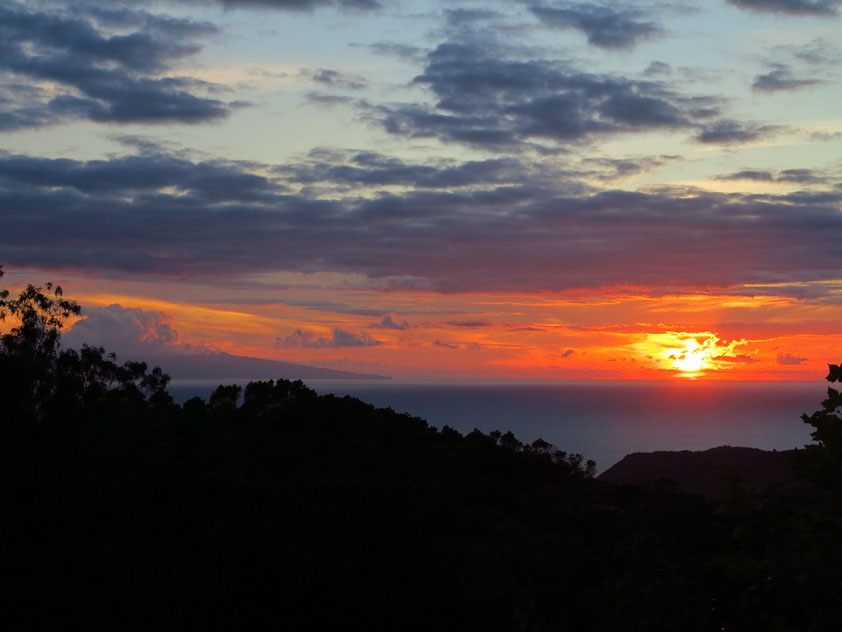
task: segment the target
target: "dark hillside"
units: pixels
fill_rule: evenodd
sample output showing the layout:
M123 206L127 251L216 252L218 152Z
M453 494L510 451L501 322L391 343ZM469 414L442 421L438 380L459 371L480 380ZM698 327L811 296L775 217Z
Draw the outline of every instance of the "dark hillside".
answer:
M347 397L320 396L300 383L282 380L218 387L207 402L196 398L177 406L167 392L168 376L140 362L119 363L102 349L61 350L58 326L79 307L61 297L61 288L29 286L17 300L0 291L0 314L14 321L10 333L0 336L0 554L5 628L12 630L206 628L271 630L344 628L418 630L606 631L837 630L842 616L842 421L834 414L842 399L832 388L822 410L804 420L816 427L816 445L799 452L798 468L811 482L796 493L771 495L734 485L713 503L665 485L621 486L590 478L595 466L539 440L526 446L509 432L462 434ZM832 382L842 378L842 369L832 368Z
M639 484L664 480L673 481L682 492L699 494L709 499L716 499L736 484L750 492L769 491L793 480L795 476L794 465L795 451L766 451L754 448L723 446L699 452L686 451L662 451L630 454L601 474L598 479L617 484Z
M684 599L695 589L674 573L688 550L689 531L656 524L587 477L578 460L543 445L523 446L511 435L472 433L465 437L451 430L436 431L421 420L374 407L354 399L319 396L299 382L251 383L237 408L237 387L219 388L208 405L195 399L185 405L123 418L108 415L65 424L56 419L39 424L4 424L2 503L14 518L3 527L3 565L14 581L6 590L39 621L52 616L114 624L133 611L139 628L166 613L185 622L210 620L272 627L304 617L314 624L354 620L385 628L425 628L445 622L462 629L555 629L563 622L584 630L597 623L610 630L626 617L621 602L655 605L665 598ZM709 522L703 504L679 497L664 498L676 511L670 522L697 515L687 526ZM646 550L637 548L631 524L660 534ZM640 583L644 577L660 577L657 595L646 595ZM687 609L668 613L674 620L691 623ZM640 629L650 615L640 613ZM700 604L693 617L705 616Z

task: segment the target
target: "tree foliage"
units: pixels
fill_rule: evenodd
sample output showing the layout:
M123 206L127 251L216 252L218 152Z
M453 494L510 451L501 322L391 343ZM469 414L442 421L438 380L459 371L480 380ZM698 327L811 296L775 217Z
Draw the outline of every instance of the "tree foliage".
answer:
M832 487L842 492L842 419L839 414L842 403L842 394L835 388L828 386L826 399L821 402L821 409L809 415L803 414L801 419L815 429L810 434L816 444L807 447L799 462L802 472L809 478L825 487ZM842 382L842 365L829 364L826 379L830 384Z
M170 378L158 367L148 370L146 363L129 361L118 365L116 355L100 347L84 346L79 350L61 348L61 329L69 318L81 315L81 306L75 301L64 297L62 287L47 282L43 287L29 284L13 299L8 290L0 290L0 321L11 324L10 331L0 336L0 393L8 420L32 423L114 413L120 407L125 414L139 413L143 404L169 405L172 401L165 390Z
M4 350L7 354L21 356L26 354L38 357L47 357L53 355L57 349L61 328L67 319L81 313L81 307L76 301L65 299L61 287L48 282L42 288L29 283L16 299L9 299L9 291L5 289L0 292L0 321L10 321L14 323L10 332L0 338ZM0 278L4 274L0 265Z
M810 415L802 415L803 422L810 424L816 429L810 434L817 444L827 449L834 459L842 462L842 420L837 412L842 405L842 394L833 387L827 387L827 398L821 402L821 410L817 411ZM831 383L842 381L842 366L830 364L826 380Z

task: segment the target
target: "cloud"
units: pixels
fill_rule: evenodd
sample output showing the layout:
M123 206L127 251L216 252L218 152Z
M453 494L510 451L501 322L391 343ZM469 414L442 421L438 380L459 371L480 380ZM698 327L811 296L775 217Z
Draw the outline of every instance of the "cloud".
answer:
M428 54L425 70L413 80L414 84L427 86L437 100L434 106L415 103L377 106L368 106L367 116L380 124L390 133L420 138L429 137L491 149L511 151L540 143L556 144L583 141L600 136L665 129L692 128L719 112L719 100L711 96L683 96L664 82L634 80L614 75L586 73L564 63L540 60L523 60L501 57L501 51L479 43L449 42L440 45Z
M302 70L301 74L309 78L313 81L331 88L335 88L355 90L361 90L369 85L367 80L362 77L345 73L331 69L320 68L316 70Z
M150 353L158 353L184 347L178 344L178 334L166 320L166 316L160 312L124 307L118 304L114 304L104 307L86 307L83 311L84 319L76 322L70 330L63 334L62 342L65 347L80 348L84 344L103 347L109 352L115 352L124 360L143 358Z
M740 180L763 181L771 182L776 179L770 171L762 170L743 170L741 171L725 175L717 176L717 179L722 180Z
M0 131L47 125L70 119L83 119L112 123L198 123L222 119L230 114L232 105L203 94L219 87L190 77L161 76L175 61L197 53L201 48L196 39L216 32L216 27L207 23L156 15L124 8L104 9L80 5L71 13L55 8L48 12L15 4L0 6L0 69L6 74L0 86L10 96L0 100ZM28 83L31 89L21 92L11 90L19 79Z
M219 199L230 201L267 201L284 190L283 186L264 177L245 170L253 164L221 161L192 162L184 158L158 153L83 162L66 159L35 158L17 155L4 155L0 152L0 183L9 188L45 187L51 189L62 187L82 194L96 196L115 196L123 200L145 195L155 195L168 187L184 197L182 202Z
M817 79L807 78L798 78L794 76L789 68L782 64L775 64L775 68L768 73L756 76L751 88L755 91L767 92L790 91L815 86L825 82Z
M216 0L227 8L258 8L292 10L311 10L320 6L331 6L355 10L370 10L380 8L382 4L376 0Z
M276 169L276 173L286 175L293 182L312 184L316 183L327 184L375 186L398 185L411 186L419 188L444 188L519 182L528 175L520 162L509 158L491 159L458 163L450 162L440 162L436 164L413 164L372 151L348 152L327 152L312 151L310 161L296 165L286 165Z
M406 61L419 63L423 61L427 51L422 48L401 43L389 42L378 42L373 44L352 44L352 46L361 47L365 47L380 55L389 55L400 59Z
M585 34L591 45L607 49L631 49L641 41L650 39L662 33L661 27L654 22L642 19L642 11L620 5L599 5L583 3L564 3L560 6L529 6L530 10L544 25L555 28L579 30Z
M312 105L327 107L332 107L350 104L353 103L353 99L347 96L326 94L318 92L309 92L306 96L306 103Z
M794 356L790 354L778 354L776 358L776 362L781 365L800 365L808 361L808 358Z
M306 299L295 299L291 297L284 297L283 304L292 305L306 309L315 311L348 314L363 316L379 316L383 313L382 309L363 307L348 303L332 301L325 301ZM242 303L251 300L262 300L260 299L245 299L238 297L230 301L234 303ZM279 301L275 298L261 299L267 303L276 303ZM290 286L293 288L300 288L300 286Z
M819 142L825 142L837 139L842 137L842 132L832 131L820 130L818 131L813 131L809 132L807 136L812 140Z
M476 39L477 33L482 33L487 36L500 29L505 29L505 17L501 12L483 8L447 8L442 13L444 20L443 31L451 38L462 41Z
M490 326L490 323L486 321L474 320L462 320L460 321L448 321L447 324L451 326L459 327L472 328L481 328Z
M726 0L730 4L742 9L760 12L783 13L793 15L813 15L817 16L828 15L836 15L840 0Z
M824 176L817 174L816 170L808 169L788 169L780 172L778 176L778 181L803 184L818 183L825 182L828 180Z
M405 320L395 321L391 314L386 314L379 322L368 325L369 328L378 329L382 329L405 330L410 328L410 324Z
M672 72L672 67L667 63L660 61L652 61L644 72L644 74L648 76L657 75L670 75Z
M786 128L776 125L767 125L751 122L744 122L733 120L721 120L712 124L704 126L696 136L697 141L705 144L736 145L746 144L766 138L782 132Z
M829 42L822 38L817 38L806 44L800 45L784 45L776 46L774 50L779 53L790 54L799 61L814 65L823 66L837 64L842 60L842 51L837 44Z
M777 175L767 170L754 170L748 169L725 175L717 176L718 180L743 180L769 182L787 183L804 184L802 185L824 183L828 181L827 177L812 169L789 169L780 171Z
M340 329L334 329L331 346L336 347L366 347L382 345L382 341L373 338L364 332L356 334Z
M447 342L437 339L432 343L432 346L455 350L458 349L462 349L472 351L482 351L485 347L481 344L476 342L466 343L455 343Z
M267 166L231 161L194 161L170 155L123 156L100 161L36 158L0 154L0 208L4 209L0 247L6 266L59 268L86 273L161 278L215 279L259 272L355 274L376 289L421 289L442 292L560 290L591 287L725 288L747 284L836 280L842 261L837 236L842 233L842 192L832 188L773 195L743 195L677 188L648 191L572 191L562 177L556 187L545 172L533 177L528 160L521 159L524 176L520 183L445 190L406 189L390 193L380 191L321 199L268 176ZM772 175L777 178L806 177L793 170Z
M284 337L276 337L276 347L284 348L295 347L318 348L365 347L369 347L383 345L382 341L376 339L364 332L357 334L337 328L333 330L331 338L320 337L315 333L299 329Z
M625 158L586 158L581 162L586 166L595 166L602 169L602 171L591 174L603 181L609 181L623 178L657 169L671 162L682 160L681 156L673 155L662 155L658 156L631 157Z
M306 12L322 7L331 7L355 11L367 11L381 8L381 3L377 0L180 0L190 4L216 5L229 9L253 9L280 10Z
M719 362L746 364L756 363L760 361L748 355L742 354L737 354L735 355L721 355L713 357L712 356L712 360Z

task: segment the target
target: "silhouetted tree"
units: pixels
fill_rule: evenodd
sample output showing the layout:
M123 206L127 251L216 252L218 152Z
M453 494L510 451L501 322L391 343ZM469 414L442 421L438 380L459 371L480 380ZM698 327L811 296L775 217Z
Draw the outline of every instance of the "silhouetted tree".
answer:
M81 315L81 306L76 301L65 298L61 287L47 282L43 287L29 284L13 300L6 289L0 291L0 321L11 323L11 329L0 337L0 391L8 419L37 422L48 419L57 420L83 415L89 418L95 414L115 413L119 409L124 413L147 404L165 408L172 405L172 399L166 391L170 378L158 367L148 370L146 363L129 361L121 365L117 364L115 354L106 352L103 348L84 345L80 350L61 349L61 330L68 318ZM4 273L0 265L0 277Z
M0 293L0 321L11 320L15 323L8 334L3 335L1 340L4 350L8 355L48 357L54 355L58 347L60 329L69 317L80 314L81 306L75 301L63 298L62 288L47 282L43 288L29 284L16 299L8 299L9 291L4 289ZM0 278L4 275L0 266Z
M821 409L809 415L803 414L801 419L815 429L810 433L816 444L805 447L804 455L800 459L800 465L803 473L809 478L823 485L833 486L842 491L842 420L838 413L842 403L842 394L830 385L827 389L827 398L821 402ZM826 380L831 383L842 382L842 365L829 364Z
M237 407L238 402L242 391L242 387L238 385L219 385L211 394L209 400L210 408L215 411L228 412L234 411Z

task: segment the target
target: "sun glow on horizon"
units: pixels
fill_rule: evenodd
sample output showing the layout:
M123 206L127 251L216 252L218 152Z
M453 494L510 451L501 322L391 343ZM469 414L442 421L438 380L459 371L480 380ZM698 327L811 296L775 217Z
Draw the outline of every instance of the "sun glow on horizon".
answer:
M676 377L693 379L710 375L731 367L736 363L746 362L747 356L736 351L748 343L744 340L723 340L716 332L691 332L667 331L669 332L648 334L645 339L634 346L636 352L661 369L671 372Z
M696 340L691 338L685 342L685 348L677 353L664 352L674 368L680 371L682 377L696 377L713 368L711 360L711 350L705 343L701 344Z
M262 288L249 287L246 297L240 286L206 288L200 284L160 286L154 294L147 285L94 282L80 277L58 278L68 295L82 303L89 342L115 351L127 359L143 359L147 353L188 353L200 350L403 378L602 380L801 380L821 378L828 346L842 344L842 332L834 308L805 305L793 315L794 307L769 300L727 295L679 296L606 296L604 300L583 301L581 297L517 294L436 295L427 291L380 292L332 286L329 294L316 287L292 301ZM21 284L15 271L9 284L14 292ZM173 333L165 339L156 335L158 325ZM123 338L134 340L134 346L119 348ZM356 310L355 301L365 300L365 310ZM101 339L92 335L101 328Z

